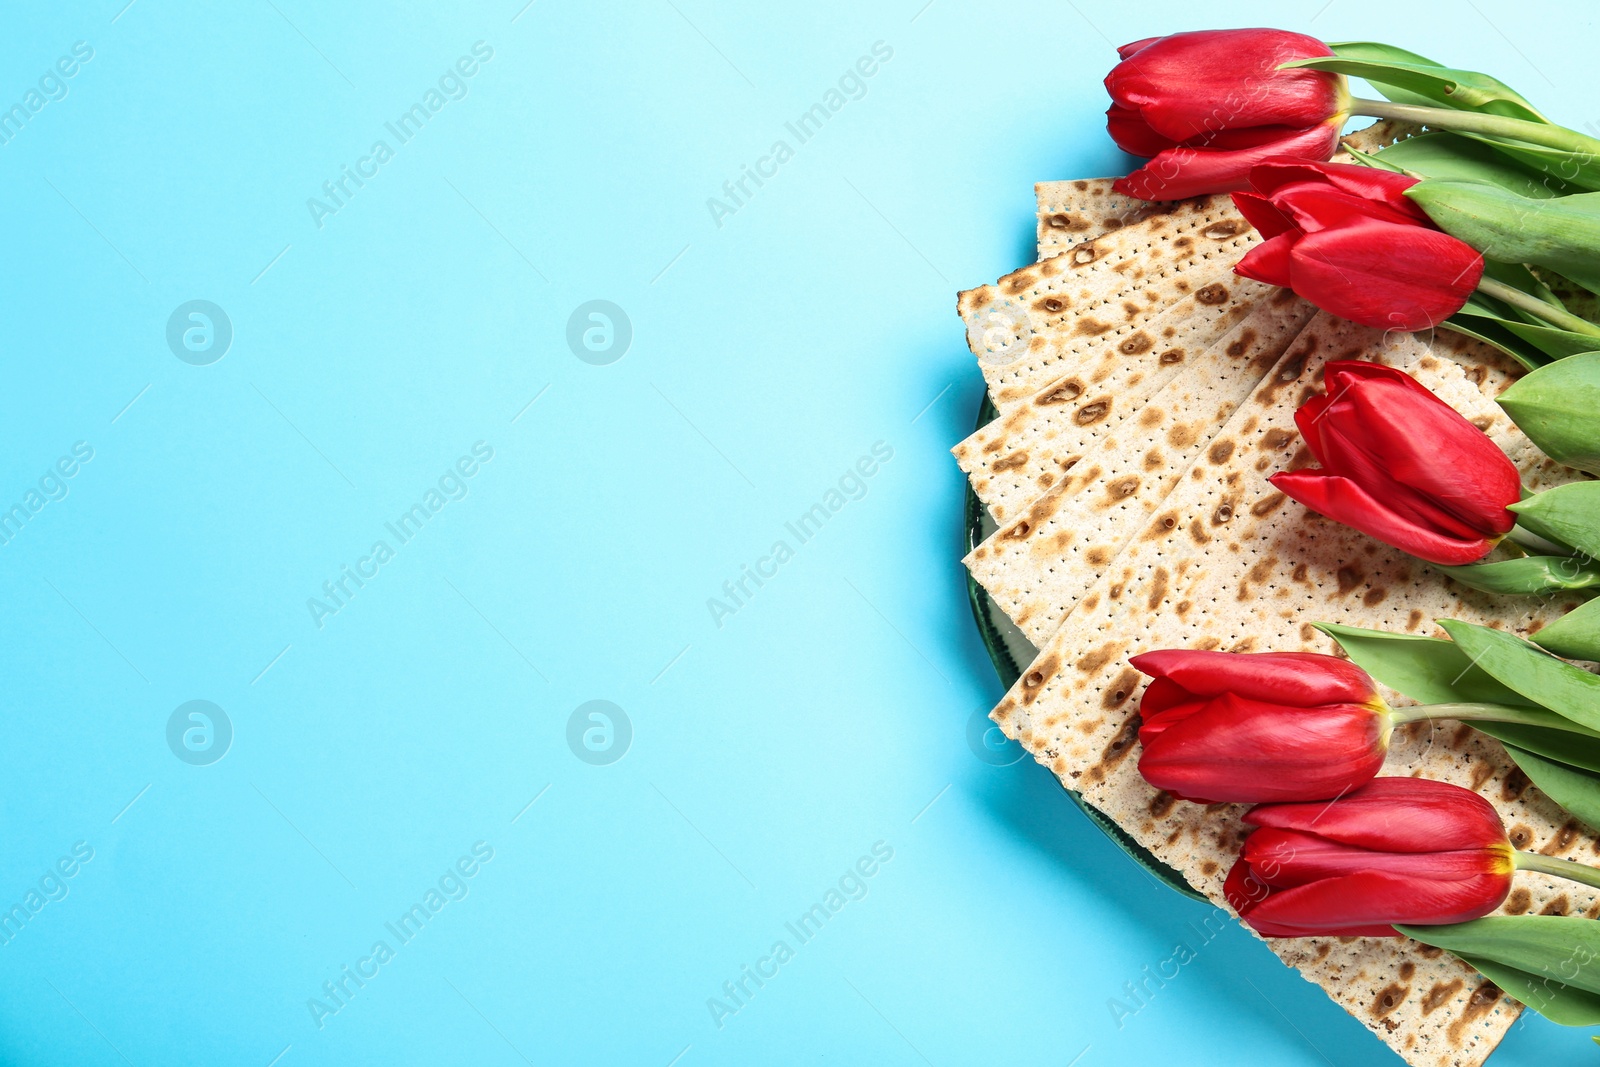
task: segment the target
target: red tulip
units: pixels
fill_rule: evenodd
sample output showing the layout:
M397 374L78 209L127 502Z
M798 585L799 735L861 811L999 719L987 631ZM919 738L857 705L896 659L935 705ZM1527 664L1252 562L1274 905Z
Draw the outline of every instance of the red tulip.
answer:
M1165 200L1246 189L1249 167L1269 158L1329 159L1336 150L1340 131L1347 116L1348 99L1344 77L1332 73L1278 68L1284 62L1333 54L1322 41L1300 34L1268 28L1188 32L1137 41L1118 49L1121 60L1104 81L1113 103L1107 113L1109 132L1120 147L1133 154L1152 158L1147 165L1115 183L1117 191L1146 200Z
M1484 433L1403 371L1361 361L1333 361L1325 368L1326 393L1307 401L1294 415L1303 439L1322 468L1277 473L1269 480L1281 491L1311 509L1423 559L1443 565L1461 565L1483 558L1514 525L1516 517L1506 509L1521 497L1520 474L1515 466Z
M1424 212L1403 193L1418 180L1396 172L1348 164L1279 161L1259 164L1249 172L1251 192L1235 192L1234 203L1266 240L1239 261L1237 274L1290 289L1320 308L1363 325L1381 329L1417 330L1436 326L1459 310L1477 287L1485 265L1481 254L1464 242L1438 229Z
M1393 723L1369 675L1346 660L1310 653L1241 654L1193 650L1161 650L1132 657L1132 666L1155 678L1142 695L1139 771L1151 785L1182 798L1204 803L1326 800L1356 788L1371 780L1383 764Z
M1253 808L1243 819L1259 829L1249 835L1223 886L1228 901L1247 924L1266 937L1333 936L1395 936L1394 924L1443 925L1479 918L1495 910L1508 896L1516 857L1500 818L1489 801L1468 789L1424 778L1380 778L1331 803L1272 804Z

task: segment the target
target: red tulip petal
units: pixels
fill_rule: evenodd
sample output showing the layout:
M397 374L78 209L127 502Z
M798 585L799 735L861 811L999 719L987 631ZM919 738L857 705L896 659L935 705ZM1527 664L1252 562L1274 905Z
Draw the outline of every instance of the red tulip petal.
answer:
M1490 438L1439 398L1388 381L1370 380L1346 391L1351 417L1339 419L1331 426L1351 438L1351 445L1372 458L1393 480L1412 489L1457 518L1471 530L1482 535L1501 535L1511 530L1516 516L1505 509L1521 498L1520 471Z
M1335 396L1363 381L1378 380L1393 382L1431 398L1434 394L1413 377L1400 369L1383 364L1362 360L1334 360L1327 363L1324 368L1324 383L1330 396Z
M1145 689L1140 701L1140 715L1147 722L1155 716L1172 708L1182 706L1197 700L1196 696L1171 679L1157 676Z
M1114 183L1117 192L1147 200L1169 200L1222 192L1240 192L1249 190L1248 174L1251 168L1266 159L1287 157L1328 158L1337 146L1337 129L1330 123L1301 129L1291 136L1256 146L1231 150L1215 150L1181 146L1161 152L1142 168Z
M1302 439L1316 460L1325 467L1328 465L1320 438L1320 422L1331 400L1330 394L1319 394L1306 401L1295 413L1294 420Z
M1421 330L1436 326L1460 309L1475 290L1483 270L1483 257L1461 241L1440 231L1361 219L1336 229L1309 234L1296 243L1291 253L1291 275L1295 292L1324 310L1375 329Z
M1356 413L1353 394L1346 392L1336 397L1325 410L1318 429L1325 456L1324 471L1355 483L1401 521L1451 539L1471 541L1505 532L1466 521L1444 503L1400 478L1396 467L1401 464L1402 451L1396 445L1375 443L1378 433L1370 418L1364 419Z
M1251 185L1259 193L1270 196L1287 186L1315 183L1324 185L1366 200L1384 205L1416 221L1431 225L1431 220L1404 192L1419 180L1407 175L1362 165L1321 162L1293 162L1275 161L1262 164L1251 173Z
M1290 254L1299 234L1292 232L1287 232L1271 238L1251 249L1235 266L1235 273L1241 276L1284 288L1290 288L1291 276Z
M1334 930L1290 926L1242 916L1244 922L1263 938L1292 938L1336 936L1343 937L1398 937L1402 935L1390 925L1377 925L1341 928Z
M1244 918L1261 933L1264 926L1332 936L1348 936L1351 930L1385 928L1394 923L1436 925L1467 921L1489 914L1503 902L1510 889L1510 875L1483 875L1459 881L1420 880L1380 871L1368 871L1277 891L1255 905Z
M1427 561L1447 566L1463 565L1481 559L1493 547L1494 541L1488 538L1467 539L1450 537L1397 513L1369 494L1357 482L1318 469L1276 473L1269 480L1275 487L1311 510Z
M1330 121L1310 127L1279 126L1275 125L1220 129L1212 133L1188 139L1183 144L1197 149L1224 150L1230 151L1257 147L1270 144L1280 144L1286 141L1301 137L1311 130L1334 130L1334 124ZM1332 139L1334 134L1328 133L1325 137Z
M1165 731L1185 719L1204 710L1210 701L1195 700L1169 709L1156 716L1148 719L1142 717L1138 735L1141 745L1147 747L1156 743Z
M1371 707L1343 704L1311 708L1286 707L1229 695L1216 697L1201 710L1173 724L1143 746L1138 769L1149 784L1184 798L1204 802L1265 802L1328 799L1348 793L1369 781L1382 766L1385 754L1383 723Z
M1247 914L1259 901L1270 895L1271 889L1258 879L1248 862L1242 856L1236 860L1225 879L1223 889L1224 897L1235 912L1242 916Z
M1139 116L1138 112L1113 104L1107 111L1107 128L1114 142L1124 151L1137 156L1150 157L1175 146L1175 142L1156 133Z
M1343 80L1339 75L1305 70L1277 70L1280 65L1291 60L1332 54L1322 42L1304 35L1265 29L1183 32L1149 42L1118 64L1106 79L1106 87L1117 104L1138 110L1155 130L1178 141L1204 136L1219 129L1267 125L1306 127L1326 121L1343 106Z
M1481 848L1432 852L1380 852L1331 840L1319 834L1268 827L1257 830L1246 839L1241 855L1248 860L1257 880L1273 888L1289 888L1329 878L1340 877L1375 869L1420 880L1458 881L1488 874L1505 874L1503 850Z
M1376 699L1376 686L1369 675L1347 659L1316 653L1261 653L1245 654L1193 649L1167 649L1142 653L1129 659L1132 666L1150 676L1171 681L1188 693L1207 698L1231 693L1259 700L1303 707L1331 704L1364 704Z
M1331 804L1301 803L1265 805L1254 808L1243 817L1247 825L1312 832L1326 838L1372 850L1390 852L1449 851L1510 847L1498 813L1486 799L1471 790L1436 780L1403 777L1380 777Z
M1296 228L1292 220L1280 210L1267 198L1249 192L1234 192L1231 197L1237 209L1261 234L1264 239L1270 239L1285 233L1293 232Z
M1312 936L1320 931L1310 931L1254 920L1252 916L1256 907L1273 893L1272 889L1259 880L1248 861L1242 857L1234 863L1224 881L1224 897L1237 914L1264 937L1287 937ZM1377 926L1370 928L1349 931L1351 936L1388 936L1397 933L1389 926Z
M1161 39L1159 36L1145 38L1116 48L1121 60L1126 60L1147 46Z
M1408 414L1421 410L1448 421L1455 412L1423 384L1397 368L1363 360L1332 360L1323 367L1324 405L1318 411L1318 423L1330 418L1347 428L1336 441L1320 442L1322 465L1339 474L1349 474L1347 463L1351 437L1360 438L1360 417L1350 401L1354 392L1369 383L1383 382L1381 387L1397 406L1388 421L1403 413ZM1383 486L1392 482L1384 469L1380 471ZM1436 409L1443 405L1446 413L1440 414Z
M1520 477L1515 467L1490 439L1416 380L1398 369L1363 361L1331 361L1323 376L1328 390L1314 413L1310 402L1295 416L1304 434L1307 425L1318 426L1331 404L1333 433L1314 450L1325 469L1360 481L1371 494L1386 501L1391 507L1448 535L1468 538L1502 534L1514 525L1514 516L1504 509L1521 497Z
M1341 227L1362 219L1372 219L1404 226L1417 226L1419 221L1411 214L1394 209L1382 202L1366 199L1326 184L1306 182L1286 185L1271 194L1271 202L1300 229L1306 233ZM1262 168L1253 168L1253 174Z
M1207 698L1197 698L1169 679L1157 678L1144 690L1139 707L1141 722L1138 735L1142 743L1150 743L1169 727L1203 709L1208 702Z

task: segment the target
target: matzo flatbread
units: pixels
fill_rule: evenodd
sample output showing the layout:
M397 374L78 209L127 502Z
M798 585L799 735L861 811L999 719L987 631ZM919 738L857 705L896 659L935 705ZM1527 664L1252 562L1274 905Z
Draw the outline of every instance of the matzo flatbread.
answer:
M1188 378L1190 364L1218 346L1240 357L1253 348L1259 338L1303 325L1312 310L1290 292L1234 277L1215 282L1112 348L1079 359L1077 372L1064 376L964 440L952 450L962 468L968 472L974 491L1000 523L1012 520L1043 493L1052 489L1101 442L1118 432L1156 393L1176 378ZM1203 298L1216 300L1214 307L1196 303Z
M1108 177L1040 182L1035 184L1038 259L1042 260L1062 252L1085 240L1139 221L1151 215L1169 211L1175 202L1150 202L1118 193L1113 188L1116 178ZM1359 151L1369 153L1419 132L1421 128L1411 124L1384 120L1342 138L1342 143ZM1337 153L1334 162L1353 162L1355 158L1346 153Z
M1166 212L1078 244L1066 252L1012 272L995 283L960 293L957 308L967 326L969 346L978 359L993 401L1002 412L1029 397L1065 372L1082 353L1115 344L1140 328L1169 305L1205 287L1260 240L1226 196L1215 196L1180 202Z
M1215 346L1183 364L1181 372L1145 401L1126 405L1136 413L1088 444L1083 443L1084 429L1069 419L1054 420L1062 435L1053 438L1031 425L1016 434L1018 450L1050 470L1058 460L1066 469L1053 487L1033 498L963 560L975 578L1036 646L1048 638L1085 590L1154 511L1192 459L1211 444L1224 421L1274 363L1317 309L1291 295L1289 301L1261 307ZM1488 401L1511 384L1515 365L1498 351L1453 332L1441 332L1432 349L1457 361ZM1499 443L1508 448L1528 448L1521 434ZM991 511L1004 511L1010 501L1001 493ZM1502 418L1497 425L1509 431L1510 423Z
M1138 264L1138 247L1147 246L1152 267L1163 258L1162 241L1191 254L1197 222L1213 217L1225 231L1237 217L1225 196L1156 205L1113 193L1110 178L1036 184L1040 263L983 288L963 293L958 303L968 327L969 346L979 358L993 399L1006 417L977 432L953 450L980 498L1002 522L1023 502L1054 485L1063 462L1081 453L1082 444L1056 450L1032 445L1074 432L1070 422L1096 410L1101 394L1117 394L1124 412L1161 385L1184 354L1214 343L1273 289L1233 276L1231 259L1196 288L1192 262L1180 256L1167 269L1167 285L1149 283L1146 269ZM1072 303L1066 293L1037 296L1039 274L1081 269L1088 297ZM1370 152L1415 128L1381 122L1344 140L1355 148ZM1135 355L1150 336L1169 360L1148 373L1140 367L1114 369L1119 357ZM1072 383L1103 383L1096 395L1079 401L1069 416L1063 405L1072 401ZM1005 296L1006 289L1034 295L1032 310ZM1047 416L1038 422L1016 412L1027 404ZM1128 274L1120 285L1105 272L1109 263L1112 273ZM1072 255L1072 260L1048 259L1055 251ZM1140 232L1133 237L1115 232L1131 226ZM1062 267L1088 257L1087 264Z
M1083 440L1087 428L1071 417L1057 419L1060 433L1052 438L1036 432L1019 442L1019 454L1045 469L1064 468L1054 486L1031 501L963 560L973 576L1035 645L1044 644L1086 589L1152 515L1194 457L1206 448L1234 409L1250 395L1317 311L1312 305L1290 294L1287 300L1265 302L1224 339L1184 363L1182 371L1141 403L1122 405L1126 416L1088 447ZM1010 497L997 492L994 511L1008 510Z
M1085 240L1139 221L1151 215L1169 211L1175 202L1151 202L1120 194L1114 190L1115 177L1036 182L1038 260L1042 260L1062 252ZM1342 138L1342 143L1359 151L1370 153L1421 131L1416 125L1384 120ZM1345 152L1334 156L1334 162L1353 162L1354 158Z
M1114 177L1036 183L1035 198L1038 205L1037 236L1038 256L1040 260L1059 254L1084 241L1137 222L1152 215L1170 211L1173 203L1145 201L1114 192Z
M1309 462L1293 425L1293 412L1311 393L1328 358L1373 358L1408 370L1497 439L1531 482L1555 482L1569 476L1536 452L1485 397L1481 382L1406 334L1389 336L1320 316L1314 326L1315 347L1297 343L1217 437L1231 445L1226 456L1201 454L1148 523L1087 593L995 711L994 719L1049 768L1222 906L1221 881L1236 854L1241 832L1238 806L1200 808L1152 790L1136 772L1136 709L1144 678L1126 664L1130 655L1153 648L1208 647L1239 651L1330 651L1312 621L1340 622L1405 632L1427 631L1434 617L1457 618L1529 632L1561 613L1572 601L1519 602L1464 590L1405 554L1307 511L1271 487L1268 475ZM1516 1017L1516 1007L1452 957L1402 939L1311 939L1269 941L1271 947L1413 1064L1477 1067ZM1409 729L1385 773L1419 773L1476 788L1498 807L1520 846L1565 856L1600 851L1595 840L1525 783L1494 742L1468 729L1427 725ZM1507 911L1596 909L1595 895L1521 873Z

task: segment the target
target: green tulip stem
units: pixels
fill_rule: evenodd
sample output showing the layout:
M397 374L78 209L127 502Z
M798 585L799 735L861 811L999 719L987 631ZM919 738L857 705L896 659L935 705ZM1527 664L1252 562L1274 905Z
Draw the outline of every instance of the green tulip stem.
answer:
M1390 709L1390 715L1396 724L1427 720L1483 721L1527 725L1596 737L1600 734L1562 716L1541 708L1469 702L1447 702Z
M1508 139L1579 154L1590 160L1600 159L1600 141L1558 125L1478 112L1396 103L1390 101L1355 98L1350 101L1351 113L1421 124L1437 130L1450 130Z
M1566 331L1600 337L1600 326L1583 319L1521 290L1484 275L1478 285L1478 291L1541 318Z
M1573 555L1573 549L1559 545L1528 530L1520 525L1514 525L1501 544L1524 555L1536 555L1569 556Z
M1513 854L1516 869L1537 872L1577 882L1591 887L1600 888L1600 869L1572 861L1525 851L1518 851Z

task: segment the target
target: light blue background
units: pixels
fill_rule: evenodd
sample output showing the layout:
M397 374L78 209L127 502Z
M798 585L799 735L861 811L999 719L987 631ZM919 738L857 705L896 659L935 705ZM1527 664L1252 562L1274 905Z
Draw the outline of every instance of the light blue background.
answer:
M0 152L5 219L0 507L10 507L79 440L95 455L0 553L0 669L7 761L0 783L0 909L17 902L79 840L95 855L0 952L0 1060L7 1064L636 1063L1121 1064L1159 1057L1199 1064L1397 1063L1356 1023L1233 927L1119 1027L1109 1004L1209 913L1152 883L1091 827L1040 767L980 760L967 730L1001 692L968 618L960 564L962 479L946 450L970 429L981 385L953 309L954 294L1032 260L1032 182L1119 169L1099 116L1113 43L1196 25L1193 4L1088 5L905 0L764 5L681 1L319 5L301 0L110 0L9 10L0 44L0 101L9 106L79 40L94 56ZM1332 38L1378 37L1505 77L1569 124L1598 123L1586 5L1477 2L1441 21L1420 3L1232 4L1229 24L1280 24ZM494 458L321 629L305 604L480 440ZM494 858L320 1030L306 1005L479 840ZM720 1030L705 1003L775 941L879 840L894 858ZM195 698L222 706L236 731L226 758L205 768L179 762L164 739L172 710ZM177 360L163 337L171 311L192 298L215 301L233 322L232 348L209 367ZM580 762L565 740L571 711L592 698L616 702L633 723L631 749L608 767ZM635 336L621 361L596 367L567 348L567 316L591 298L624 307ZM494 56L402 147L383 129L480 40ZM784 530L880 440L894 455L807 545ZM894 56L803 146L783 130L881 40ZM305 203L381 137L396 154L319 229ZM1502 1067L1582 1056L1583 1036L1535 1021L1519 1027L1493 1062ZM796 154L719 228L705 202L782 137ZM796 554L719 628L706 601L783 537Z

